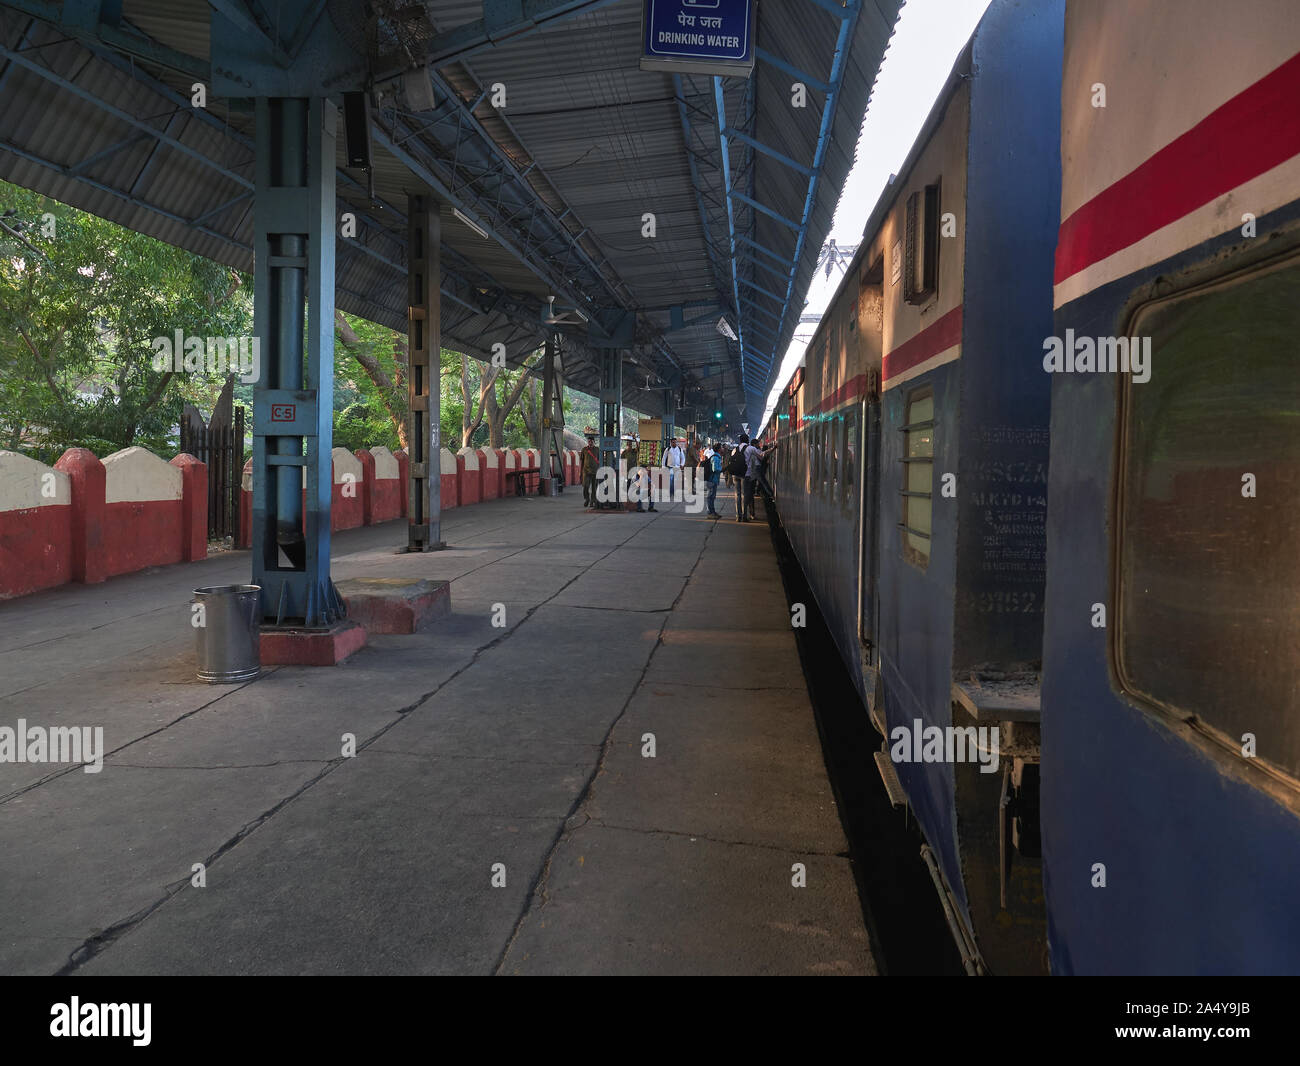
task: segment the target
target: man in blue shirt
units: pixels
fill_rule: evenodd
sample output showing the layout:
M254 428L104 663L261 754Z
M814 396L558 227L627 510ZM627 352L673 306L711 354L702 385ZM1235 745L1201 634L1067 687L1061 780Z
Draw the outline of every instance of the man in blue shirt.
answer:
M713 447L711 442L703 457L707 490L706 497L707 515L712 518L721 518L716 508L716 496L724 464L722 453Z

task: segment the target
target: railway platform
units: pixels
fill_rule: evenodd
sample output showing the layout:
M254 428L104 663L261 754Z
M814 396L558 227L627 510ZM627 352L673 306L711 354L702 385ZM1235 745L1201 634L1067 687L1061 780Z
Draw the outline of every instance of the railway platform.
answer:
M0 605L0 724L102 727L102 767L0 762L1 972L39 974L868 974L876 972L766 524L736 524L730 498L720 522L670 506L651 514L587 513L573 490L557 498L510 498L444 515L445 552L396 555L406 529L401 521L335 534L334 579L381 577L451 581L451 612L412 635L377 636L339 667L268 667L255 682L210 687L195 680L189 601L192 588L248 580L248 553L236 552L87 585L70 585Z

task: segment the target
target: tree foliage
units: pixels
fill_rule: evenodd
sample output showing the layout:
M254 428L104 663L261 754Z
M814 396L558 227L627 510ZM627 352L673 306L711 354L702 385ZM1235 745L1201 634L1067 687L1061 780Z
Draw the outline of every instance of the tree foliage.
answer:
M0 181L0 448L20 449L50 463L69 447L84 446L101 456L137 443L163 455L173 448L183 403L191 402L207 417L225 380L222 374L154 369L154 337L250 337L253 331L252 279L229 268L24 189ZM379 445L406 448L409 353L405 334L339 311L335 317L334 443L352 450ZM443 348L439 372L441 444L453 450L461 446L519 448L539 445L541 411L540 352L523 367L499 368ZM595 401L572 392L566 396L569 428L579 430L596 418ZM236 403L252 404L252 384L236 382Z
M335 395L334 444L353 450L381 445L394 450L407 447L407 377L409 358L406 336L383 326L336 311L335 332Z
M153 337L189 336L247 337L253 331L249 279L231 269L13 185L0 185L0 432L0 445L27 450L48 461L75 444L91 448L101 455L138 443L164 452L185 400L208 408L224 381L222 375L154 370Z

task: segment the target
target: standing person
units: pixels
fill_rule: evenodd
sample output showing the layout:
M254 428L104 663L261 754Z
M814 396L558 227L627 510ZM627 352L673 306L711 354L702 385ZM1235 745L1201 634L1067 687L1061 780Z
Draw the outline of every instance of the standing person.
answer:
M747 443L743 450L743 454L746 470L743 483L743 494L747 519L751 521L755 520L754 505L754 490L761 471L762 455L759 449L751 443Z
M698 439L692 434L687 440L685 455L686 476L692 493L699 492L698 472L701 462L701 457Z
M656 512L654 493L655 488L653 475L649 467L643 466L638 468L638 479L642 489L642 498L648 502L648 512ZM652 442L650 446L652 452L655 446Z
M595 442L596 430L588 425L585 431L587 443L581 454L581 473L585 508L592 509L596 507L596 478L600 463L600 458Z
M663 465L669 469L669 480L668 495L670 503L674 498L675 494L674 489L677 473L683 469L685 462L685 453L679 442L681 438L673 438L670 446L666 449L663 459Z
M707 447L703 457L707 487L706 503L708 516L712 518L721 518L716 509L716 496L723 467L723 456L719 451L715 451L711 445Z
M744 490L748 461L744 451L748 445L748 438L743 432L739 437L737 443L728 460L727 469L736 492L737 522L747 522L747 512L745 507Z
M772 457L777 448L777 443L774 439L771 443L761 449L761 462L758 480L758 487L762 490L769 501L774 498L774 493L768 476Z
M638 451L636 437L629 437L626 442L626 446L622 454L627 480L627 489L629 496L631 488L637 481L636 469L638 465ZM642 500L638 496L636 510L643 513L645 508Z

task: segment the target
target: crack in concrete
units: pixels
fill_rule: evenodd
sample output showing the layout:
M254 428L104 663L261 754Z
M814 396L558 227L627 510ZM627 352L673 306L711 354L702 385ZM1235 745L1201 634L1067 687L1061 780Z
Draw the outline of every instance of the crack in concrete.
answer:
M595 781L604 771L612 746L613 735L644 682L655 656L663 645L663 637L667 622L666 618L661 624L655 644L621 708L606 732L596 764L556 835L538 872L524 897L524 903L513 929L501 952L492 974L501 975L507 958L527 919L535 910L540 913L549 901L547 889L552 864L560 848L592 818L584 809L590 801ZM704 534L695 562L668 612L677 606L702 558L716 525ZM575 819L580 817L582 821L575 823ZM652 523L646 523L642 530Z
M376 747L370 749L373 753L435 761L444 760L459 761L463 760L496 763L508 765L546 766L551 767L584 765L576 760L545 760L513 759L494 756L484 756L459 753L453 754L444 754L408 751L398 751ZM590 748L594 751L599 750L600 745L588 745L574 744L578 748Z
M318 758L316 759L286 759L263 763L238 764L190 765L153 764L113 763L113 768L124 768L154 770L216 770L266 768L300 764L323 765L333 760Z
M166 723L103 754L102 758L106 761L118 753L126 750L134 745L159 734L256 682L260 678L232 686L212 699ZM0 796L0 806L32 790L66 775L83 769L83 764L77 763L57 770L19 789ZM277 671L279 667L272 667L260 676L266 676Z
M705 684L673 680L662 680L656 679L649 683L692 688L746 692L779 692L802 691L802 686L790 685L743 686L720 684L721 683Z
M830 852L817 850L795 849L777 844L772 844L749 840L733 840L709 836L702 833L685 831L611 824L590 816L582 828L592 825L596 828L650 835L659 835L685 838L730 846L734 846L781 852L797 859L804 857L849 858L849 853L845 851Z
M600 607L587 604L567 603L559 603L552 606L567 608L586 610L602 611L627 614L668 614L672 608L646 609L615 607Z
M394 719L357 746L355 756L347 757L339 756L325 764L320 772L310 778L288 795L249 822L215 850L203 863L206 869L273 818L278 813L342 765L369 748L390 730L466 671L476 665L481 656L497 646L527 623L533 614L580 577L581 571L545 601L528 610L514 626L504 629L498 637L477 649L467 662L432 689L405 707L398 710ZM191 880L184 878L177 882L165 884L160 897L142 908L85 939L69 955L68 960L54 975L63 976L72 974L133 930L179 894ZM216 699L162 727L131 742L114 751L122 750L164 730L231 693L224 693ZM519 550L524 551L570 533L595 519L589 517L586 522L576 523ZM635 533L611 547L602 559L625 545ZM42 782L37 782L22 791L36 787ZM81 768L77 765L66 772ZM245 684L255 684L257 679Z

